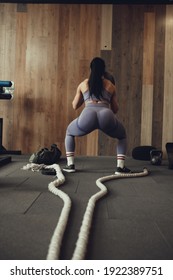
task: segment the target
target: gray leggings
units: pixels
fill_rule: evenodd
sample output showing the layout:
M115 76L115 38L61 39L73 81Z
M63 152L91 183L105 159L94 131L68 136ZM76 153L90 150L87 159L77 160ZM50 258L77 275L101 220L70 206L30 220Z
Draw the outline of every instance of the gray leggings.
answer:
M69 124L67 128L65 140L65 144L66 152L74 152L75 150L75 136L83 136L88 134L96 129L99 129L109 136L113 138L117 138L119 141L118 140L117 150L117 154L126 154L126 134L124 126L121 124L114 114L111 109L107 107L107 105L100 103L96 105L91 103L86 106L81 113L79 117L74 120Z

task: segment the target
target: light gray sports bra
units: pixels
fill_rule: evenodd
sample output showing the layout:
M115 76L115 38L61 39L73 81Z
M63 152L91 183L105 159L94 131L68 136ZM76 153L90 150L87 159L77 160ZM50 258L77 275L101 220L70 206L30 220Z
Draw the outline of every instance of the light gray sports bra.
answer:
M106 103L110 104L111 98L112 96L110 92L108 92L105 88L102 93L102 98L101 96L100 100L97 100L99 99L95 96L93 94L91 98L89 91L90 90L85 91L83 94L84 102L87 103L89 101L102 101L106 101Z

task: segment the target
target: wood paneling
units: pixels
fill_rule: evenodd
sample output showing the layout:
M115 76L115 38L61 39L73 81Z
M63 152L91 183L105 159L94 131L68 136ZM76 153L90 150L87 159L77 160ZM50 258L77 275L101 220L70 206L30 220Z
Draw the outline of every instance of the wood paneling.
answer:
M105 60L109 70L115 77L117 89L117 93L120 109L117 115L119 119L123 122L127 132L128 142L128 154L131 155L132 148L141 145L151 144L158 148L162 147L163 104L164 90L164 75L165 31L165 5L113 5L113 12L112 43L112 50L108 51L102 50L101 55ZM99 133L99 154L103 155L105 153L111 155L115 153L115 141Z
M112 12L113 8L112 5L102 5L101 14L101 50L111 50L112 48Z
M107 70L113 74L116 80L117 92L120 109L117 116L123 123L126 129L128 138L128 155L130 155L133 148L140 145L149 143L159 148L164 148L167 141L172 141L173 137L172 114L172 75L173 71L172 58L173 33L172 18L173 13L171 5L120 5L76 4L27 4L23 10L16 4L6 4L0 3L0 10L0 80L13 80L15 84L15 91L13 100L0 102L0 117L4 118L3 144L6 148L11 150L15 149L20 150L24 153L31 153L44 146L48 147L55 141L65 156L64 141L67 125L81 112L82 108L76 111L72 109L71 103L76 92L77 85L89 75L89 65L92 58L100 55L105 59ZM116 140L110 138L100 132L96 131L87 136L76 138L76 155L115 155Z
M142 102L141 123L141 145L152 145L152 126L153 106L153 86L154 80L153 82L154 74L154 51L155 19L155 14L153 13L145 13L144 16L144 27L143 60L143 74L142 95Z
M144 7L140 5L114 5L113 10L112 42L112 51L108 53L103 54L109 67L108 69L115 76L117 91L117 96L119 104L119 111L117 116L126 128L128 140L128 154L131 154L132 147L137 146L140 140L141 100L142 92L141 94L142 80L142 64L143 42L143 23ZM115 154L115 140L109 140L110 144L108 154L110 155ZM104 154L104 148L101 153ZM103 142L101 147L104 147Z
M153 99L153 117L152 138L152 145L157 148L160 149L162 148L162 138L163 116L163 109L164 87L164 59L165 51L164 53L165 39L165 26L166 10L166 6L164 5L156 5L154 10L155 12L155 37L154 58L154 78Z
M101 21L101 5L97 5L91 4L93 5L80 5L80 47L79 53L80 59L80 65L79 70L80 68L81 81L89 76L89 71L90 61L96 56L100 56ZM99 132L95 131L86 136L76 139L77 146L76 153L80 154L84 153L88 155L98 155L98 133ZM83 150L85 152L82 152L82 148ZM80 148L80 150L77 149Z
M16 23L15 14L16 10L14 5L7 4L0 4L0 6L2 5L2 9L0 9L0 65L0 80L14 80L15 76L15 49L16 35L14 31L16 27ZM13 125L14 115L13 117L14 104L15 102L14 99L10 101L1 100L0 111L1 117L6 116L3 120L3 145L8 148L12 147L14 142Z
M98 155L116 155L116 146L117 142L116 139L109 137L101 131L99 131L98 134ZM114 78L116 78L113 72L115 66L113 65L112 64L112 53L114 53L110 50L102 50L101 52L101 56L104 60L106 63L106 70L114 76Z
M173 58L172 60L173 52L173 6L167 6L166 9L166 26L165 53L165 62L164 83L164 103L163 114L163 118L162 147L165 154L165 144L168 142L173 142L173 90Z
M1 38L0 55L1 62L0 75L1 79L12 80L15 82L15 92L13 102L1 102L1 115L4 119L4 137L3 141L7 149L20 149L24 153L31 153L40 148L45 146L49 147L52 143L56 142L65 155L64 142L66 128L70 121L79 115L81 109L76 112L72 109L71 103L76 92L77 85L84 79L88 77L90 60L95 56L100 56L101 5L70 5L29 4L25 6L25 10L19 8L18 4L0 4L1 17L0 20L0 34ZM95 132L88 136L76 139L76 154L97 154L98 146L98 134Z
M146 145L152 145L152 123L153 105L153 85L148 85L146 84L142 86L142 106L141 125L141 140L140 144L145 146Z

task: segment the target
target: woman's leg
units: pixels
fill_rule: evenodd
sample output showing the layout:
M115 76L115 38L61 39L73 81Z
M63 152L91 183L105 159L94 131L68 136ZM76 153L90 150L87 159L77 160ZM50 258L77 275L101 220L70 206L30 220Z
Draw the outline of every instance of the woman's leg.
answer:
M69 172L75 172L74 160L75 146L75 136L82 136L86 134L85 132L81 131L79 127L78 126L78 118L71 122L67 128L65 139L65 146L67 162L67 166L62 170Z
M67 128L65 140L65 145L67 161L67 167L63 169L64 171L73 172L75 171L74 163L75 143L75 136L82 136L86 135L91 132L95 129L97 128L97 116L95 112L92 108L85 108L82 112L80 116L76 119L71 122ZM72 167L73 171L69 171Z
M111 110L105 109L106 110L101 110L98 114L99 124L100 128L104 133L113 138L117 138L118 139L117 148L117 172L118 170L121 172L130 172L130 170L129 169L125 167L125 160L127 147L127 143L126 132L124 127L122 124L116 117Z

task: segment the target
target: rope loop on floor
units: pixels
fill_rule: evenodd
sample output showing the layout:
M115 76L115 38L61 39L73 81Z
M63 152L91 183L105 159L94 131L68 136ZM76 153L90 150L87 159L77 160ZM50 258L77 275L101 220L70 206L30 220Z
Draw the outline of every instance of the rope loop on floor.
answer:
M36 164L28 164L21 169L26 170L39 171L44 168L54 168L56 172L56 178L53 182L49 183L48 187L49 191L56 195L62 199L64 204L56 227L53 234L50 242L48 251L47 256L47 260L55 260L59 259L60 252L63 236L66 228L71 207L71 200L69 196L58 188L61 185L65 182L65 178L63 174L59 165L58 164L48 165L49 166ZM88 202L83 218L81 226L76 244L75 249L73 253L72 260L83 260L85 257L89 236L95 206L97 201L107 194L108 191L106 187L103 183L110 180L126 178L130 178L147 176L149 173L145 167L142 172L131 173L117 174L105 176L97 179L96 182L97 187L100 189L97 193L91 196Z

